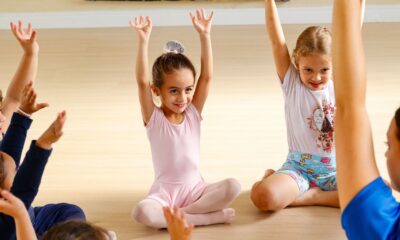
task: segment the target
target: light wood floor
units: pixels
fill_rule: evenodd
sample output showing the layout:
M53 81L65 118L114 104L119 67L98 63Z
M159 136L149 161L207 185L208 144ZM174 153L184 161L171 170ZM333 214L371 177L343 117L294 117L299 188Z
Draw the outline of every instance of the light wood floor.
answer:
M40 56L39 73L36 86L41 100L50 102L51 107L35 115L29 138L36 138L55 117L57 111L66 109L68 113L65 135L56 146L45 173L35 205L54 202L72 202L83 207L90 221L117 232L119 239L168 239L167 232L150 229L132 221L130 214L132 208L144 197L152 182L153 174L149 145L141 119L134 73L136 39L133 32L127 28L106 29L39 30ZM213 29L213 42L215 58L215 78L203 116L201 167L204 178L211 183L229 177L236 177L242 185L242 195L232 204L237 211L236 221L232 224L195 228L194 239L346 239L340 224L340 213L338 209L318 207L292 208L273 214L259 213L249 200L249 190L253 182L259 179L266 168L278 168L285 159L287 151L286 136L283 111L283 99L263 26L218 26ZM398 45L400 24L367 24L364 28L369 81L368 90L368 106L374 132L377 160L383 176L387 177L384 155L386 130L394 111L399 104L400 49ZM199 66L199 45L194 30L189 27L154 28L151 43L150 58L151 62L161 53L163 44L169 39L177 39L185 44L188 56ZM21 51L9 31L0 31L0 86L4 91L18 63ZM292 50L295 38L305 26L301 25L284 26L286 35Z

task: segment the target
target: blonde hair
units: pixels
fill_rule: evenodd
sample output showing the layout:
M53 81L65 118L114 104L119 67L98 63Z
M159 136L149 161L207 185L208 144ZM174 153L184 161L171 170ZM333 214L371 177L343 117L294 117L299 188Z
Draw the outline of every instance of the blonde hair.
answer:
M331 33L327 28L318 26L310 26L303 31L299 36L297 40L295 49L293 50L292 59L295 66L298 67L298 63L299 57L306 56L310 54L316 53L321 54L326 54L331 55L331 49L332 37Z

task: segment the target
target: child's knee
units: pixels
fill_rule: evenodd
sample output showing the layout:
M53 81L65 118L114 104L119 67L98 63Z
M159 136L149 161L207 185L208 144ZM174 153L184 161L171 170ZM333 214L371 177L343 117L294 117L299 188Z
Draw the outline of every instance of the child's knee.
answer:
M231 200L235 199L240 193L241 189L241 185L240 184L236 179L232 178L229 178L225 180L226 188L225 196Z
M261 210L266 211L276 211L282 209L283 207L280 201L279 202L279 197L275 190L274 189L268 186L258 183L260 184L254 185L251 191L251 199L254 205Z

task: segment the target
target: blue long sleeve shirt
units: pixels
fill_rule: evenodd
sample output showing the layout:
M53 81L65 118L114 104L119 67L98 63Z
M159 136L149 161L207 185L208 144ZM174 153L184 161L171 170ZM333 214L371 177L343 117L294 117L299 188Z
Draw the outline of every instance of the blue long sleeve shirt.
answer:
M3 139L0 150L11 156L14 160L18 170L10 190L16 197L20 198L28 210L31 205L38 192L43 173L48 160L51 154L51 150L42 149L36 145L36 141L32 141L29 149L25 156L23 163L19 166L23 147L26 139L26 135L32 121L31 119L16 113L14 113L9 127ZM10 240L16 238L15 229L15 224L13 218L7 215L0 213L0 240Z

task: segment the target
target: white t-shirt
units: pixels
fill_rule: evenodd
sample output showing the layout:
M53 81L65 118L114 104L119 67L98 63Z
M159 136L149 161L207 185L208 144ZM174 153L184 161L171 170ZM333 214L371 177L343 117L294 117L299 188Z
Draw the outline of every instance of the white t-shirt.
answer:
M326 89L314 91L307 88L301 81L298 70L291 64L286 74L282 85L285 101L285 114L287 129L287 134L289 150L294 151L325 156L330 156L335 155L335 146L333 140L335 103L334 88L333 81L329 80Z

